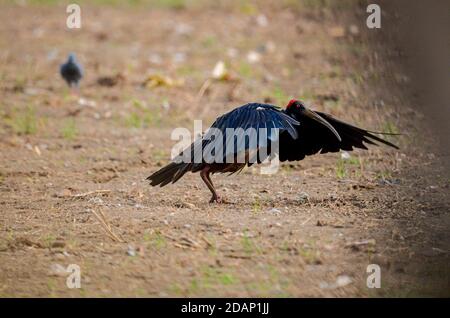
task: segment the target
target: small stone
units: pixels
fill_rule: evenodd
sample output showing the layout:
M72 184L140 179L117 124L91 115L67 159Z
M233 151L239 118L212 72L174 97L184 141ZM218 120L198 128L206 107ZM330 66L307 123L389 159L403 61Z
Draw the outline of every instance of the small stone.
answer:
M349 276L345 275L341 275L337 277L336 282L336 287L343 287L348 285L352 283L352 279Z
M217 62L212 72L212 77L213 79L222 80L226 79L228 75L228 71L224 62L222 61L218 61L220 62Z
M67 272L66 268L61 265L57 263L50 265L50 275L53 276L67 276L68 272Z
M100 198L99 197L95 197L90 199L87 201L90 203L100 204L99 205L103 204L104 201Z
M247 54L247 58L248 62L253 64L256 63L260 62L261 58L261 54L255 51L251 51Z
M263 14L261 14L257 16L256 21L258 25L258 26L263 27L269 26L268 25L268 21L267 17Z
M349 28L349 30L352 35L356 35L359 34L359 30L358 26L354 25L351 25Z
M182 36L186 36L192 33L193 29L193 27L187 24L181 23L180 23L176 25L174 30L176 34Z
M305 203L309 201L309 195L305 192L301 192L298 197L298 199L297 199L299 203Z
M86 98L81 98L78 100L78 104L81 106L85 106L94 108L98 105L97 104L95 101L84 99Z
M238 50L234 48L228 48L227 51L227 56L231 58L236 58L238 55Z
M162 64L162 59L160 55L156 53L153 53L149 55L148 59L150 63L158 65Z
M271 209L267 212L274 214L280 214L281 212L281 210L274 208Z
M351 156L348 152L344 151L342 151L341 154L341 159L346 160L350 159L351 157Z
M164 100L162 104L162 107L165 109L163 110L169 111L171 106L168 100Z
M57 49L54 49L50 50L47 54L47 59L48 61L52 61L56 59L58 55L58 51Z
M348 285L352 283L353 281L349 276L345 275L339 275L334 283L320 282L319 287L322 289L334 289L347 286Z
M134 247L130 245L129 245L127 249L127 254L128 256L132 256L132 257L136 256L136 251Z
M183 52L177 52L172 55L172 61L175 63L182 63L186 61L186 54Z

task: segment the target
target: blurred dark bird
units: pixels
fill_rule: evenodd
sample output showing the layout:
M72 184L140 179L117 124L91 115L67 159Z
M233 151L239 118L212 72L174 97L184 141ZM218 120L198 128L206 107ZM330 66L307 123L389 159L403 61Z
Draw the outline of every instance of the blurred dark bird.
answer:
M284 111L275 106L267 104L251 103L241 106L218 118L200 139L196 141L169 164L157 171L147 178L152 186L163 186L177 181L188 171L199 172L202 179L212 193L211 202L221 202L209 175L218 172L232 174L256 163L260 163L277 155L280 161L295 161L302 160L307 156L319 153L337 152L341 150L350 151L354 148L368 149L364 143L374 145L378 142L398 149L397 146L375 135L377 133L356 127L339 120L328 114L310 110L299 100L291 100ZM251 143L250 138L242 138L243 131L248 131L254 128L258 133L257 143ZM195 155L209 153L210 148L215 150L210 152L214 160L203 155L200 160L195 161ZM235 134L226 128L242 128L241 134ZM223 135L222 139L213 137L212 131L220 131ZM272 147L272 141L279 141L278 151ZM259 133L261 128L267 128L267 133ZM271 128L278 129L278 134L271 133ZM240 154L244 160L237 160ZM185 153L189 155L183 157Z
M77 61L74 53L70 53L67 62L61 65L60 68L60 73L71 89L72 88L78 88L79 86L79 81L82 79L83 75L83 70L81 66Z

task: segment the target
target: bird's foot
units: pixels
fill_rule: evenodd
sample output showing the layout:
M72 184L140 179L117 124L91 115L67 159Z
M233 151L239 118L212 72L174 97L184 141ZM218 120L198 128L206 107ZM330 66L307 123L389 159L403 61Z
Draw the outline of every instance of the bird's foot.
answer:
M215 203L219 204L228 203L224 198L218 196L214 196L210 199L209 203Z

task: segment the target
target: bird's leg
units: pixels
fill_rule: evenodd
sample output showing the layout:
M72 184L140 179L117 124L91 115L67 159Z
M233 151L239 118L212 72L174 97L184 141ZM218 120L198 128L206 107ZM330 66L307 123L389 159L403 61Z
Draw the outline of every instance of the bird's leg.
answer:
M75 85L70 85L70 90L71 94L74 98L78 98L82 96L80 96L80 92L79 85L77 84L73 84Z
M214 186L209 173L207 174L207 178L213 189L213 195L210 201L210 203L216 202L217 203L223 203L227 202L223 199L223 197L218 195L215 190Z
M217 194L213 184L210 178L210 169L209 167L205 167L205 168L201 170L200 175L202 179L212 193L212 196L209 202L211 203L215 202L220 203L222 202L218 195Z

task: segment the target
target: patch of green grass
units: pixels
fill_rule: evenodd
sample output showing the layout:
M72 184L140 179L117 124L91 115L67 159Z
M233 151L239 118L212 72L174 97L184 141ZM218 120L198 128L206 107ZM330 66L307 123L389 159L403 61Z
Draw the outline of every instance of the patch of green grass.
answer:
M392 172L388 170L383 170L385 171L379 171L376 175L377 179L385 180L390 179L392 179Z
M168 289L170 294L177 295L175 296L180 296L184 295L184 292L182 287L177 283L174 283L170 285Z
M38 119L36 115L34 107L29 106L23 111L14 110L10 118L7 119L7 123L14 131L16 133L20 135L32 135L36 133L38 129Z
M289 101L292 98L280 87L274 87L272 90L265 93L265 96L271 98L269 99L273 99L277 105L286 105Z
M85 164L89 161L89 157L88 157L85 155L80 155L78 158L78 162L81 164Z
M217 43L217 38L215 36L211 35L208 36L201 40L201 46L205 48L210 48L216 45Z
M48 248L50 248L54 242L55 242L56 238L52 233L49 233L42 237L43 245Z
M213 267L208 267L203 270L203 278L211 284L216 284L225 286L233 284L237 281L233 274L225 272Z
M14 80L14 90L19 91L23 91L25 89L27 82L27 81L26 77L22 75L18 75Z
M253 214L254 212L255 214L260 212L261 210L261 205L262 207L261 201L259 197L256 197L254 200L252 207Z
M57 286L56 282L54 278L49 278L47 282L47 286L49 293L49 297L52 298L56 298L57 296L55 292L57 288Z
M308 10L314 11L346 9L357 6L357 0L341 0L337 1L333 0L284 0L283 4L288 8L293 9L297 11Z
M357 157L351 156L350 158L346 159L341 158L337 161L335 169L336 174L337 178L342 179L348 176L349 172L349 166L356 166L360 168L360 170L362 170L362 164L359 158ZM357 173L360 173L360 171L357 171Z
M154 7L168 9L184 9L187 5L187 0L130 0L126 1L120 0L80 0L76 2L81 5L85 3L102 6L101 5L131 6L142 5L148 5ZM62 0L27 0L27 4L34 5L53 5L60 4ZM15 0L10 2L16 2Z
M290 96L285 93L281 88L278 87L273 90L273 95L274 97L280 105L286 105L291 98L290 97Z
M146 106L144 102L137 99L133 99L132 103L134 110L132 111L126 116L125 121L126 126L130 128L143 128L156 125L160 123L161 119L161 109L151 109Z
M143 238L145 242L149 242L151 245L157 249L162 249L166 247L167 245L167 241L165 237L158 231L153 231L155 232L145 232Z
M249 63L242 61L239 65L237 70L240 76L246 78L251 78L253 75L253 71L252 67Z
M281 275L275 267L270 264L266 266L267 272L266 277L255 282L251 282L246 284L246 289L247 289L258 295L258 297L290 297L289 293L285 291L289 285L289 280L285 277Z
M290 242L287 240L283 240L282 245L281 243L280 248L282 251L286 251L285 252L290 250L291 246L290 247Z
M214 288L222 288L236 284L238 280L231 272L227 272L222 269L217 268L208 266L201 269L199 275L191 280L189 285L187 289L187 294L195 294L199 292Z
M217 244L216 240L211 236L209 235L208 234L206 238L209 243L208 246L208 251L210 255L215 257L216 256L218 255L218 251Z
M141 116L136 112L131 112L126 118L126 125L131 128L141 128L143 124Z
M307 247L301 247L299 250L299 255L304 259L307 264L318 264L320 263L320 259L317 250L316 252L313 248Z
M259 247L256 244L248 234L247 230L246 229L243 233L243 236L241 240L241 244L244 251L247 254L259 253L260 251Z
M170 156L167 152L166 150L160 149L154 149L152 153L152 160L158 161L162 161L167 160Z
M351 156L353 157L349 157L351 158L344 160L349 164L359 166L360 166L361 162L360 164L360 159L357 157Z
M172 9L178 10L185 9L187 5L186 0L152 0L150 1L149 1L152 6L163 8Z
M346 177L347 173L347 172L344 160L340 159L337 162L335 170L337 178L342 179Z
M181 76L191 76L198 73L198 70L194 67L191 65L183 65L177 68L177 74Z
M0 242L0 251L4 251L7 250L8 246L8 240L4 239L6 240L1 239Z
M64 139L72 140L73 139L77 136L78 132L78 129L77 129L75 120L71 118L66 120L65 121L62 128L61 129L61 134Z
M15 238L15 234L13 230L14 229L9 228L7 231L7 238L6 238L8 242L13 242Z
M352 72L349 76L354 83L359 86L363 84L365 81L364 75L358 72Z
M254 15L258 14L259 11L257 6L253 3L247 0L243 0L238 3L240 3L239 10L242 13L248 15Z
M386 133L396 134L398 133L398 129L396 125L393 123L389 121L386 121L383 126L382 131Z

